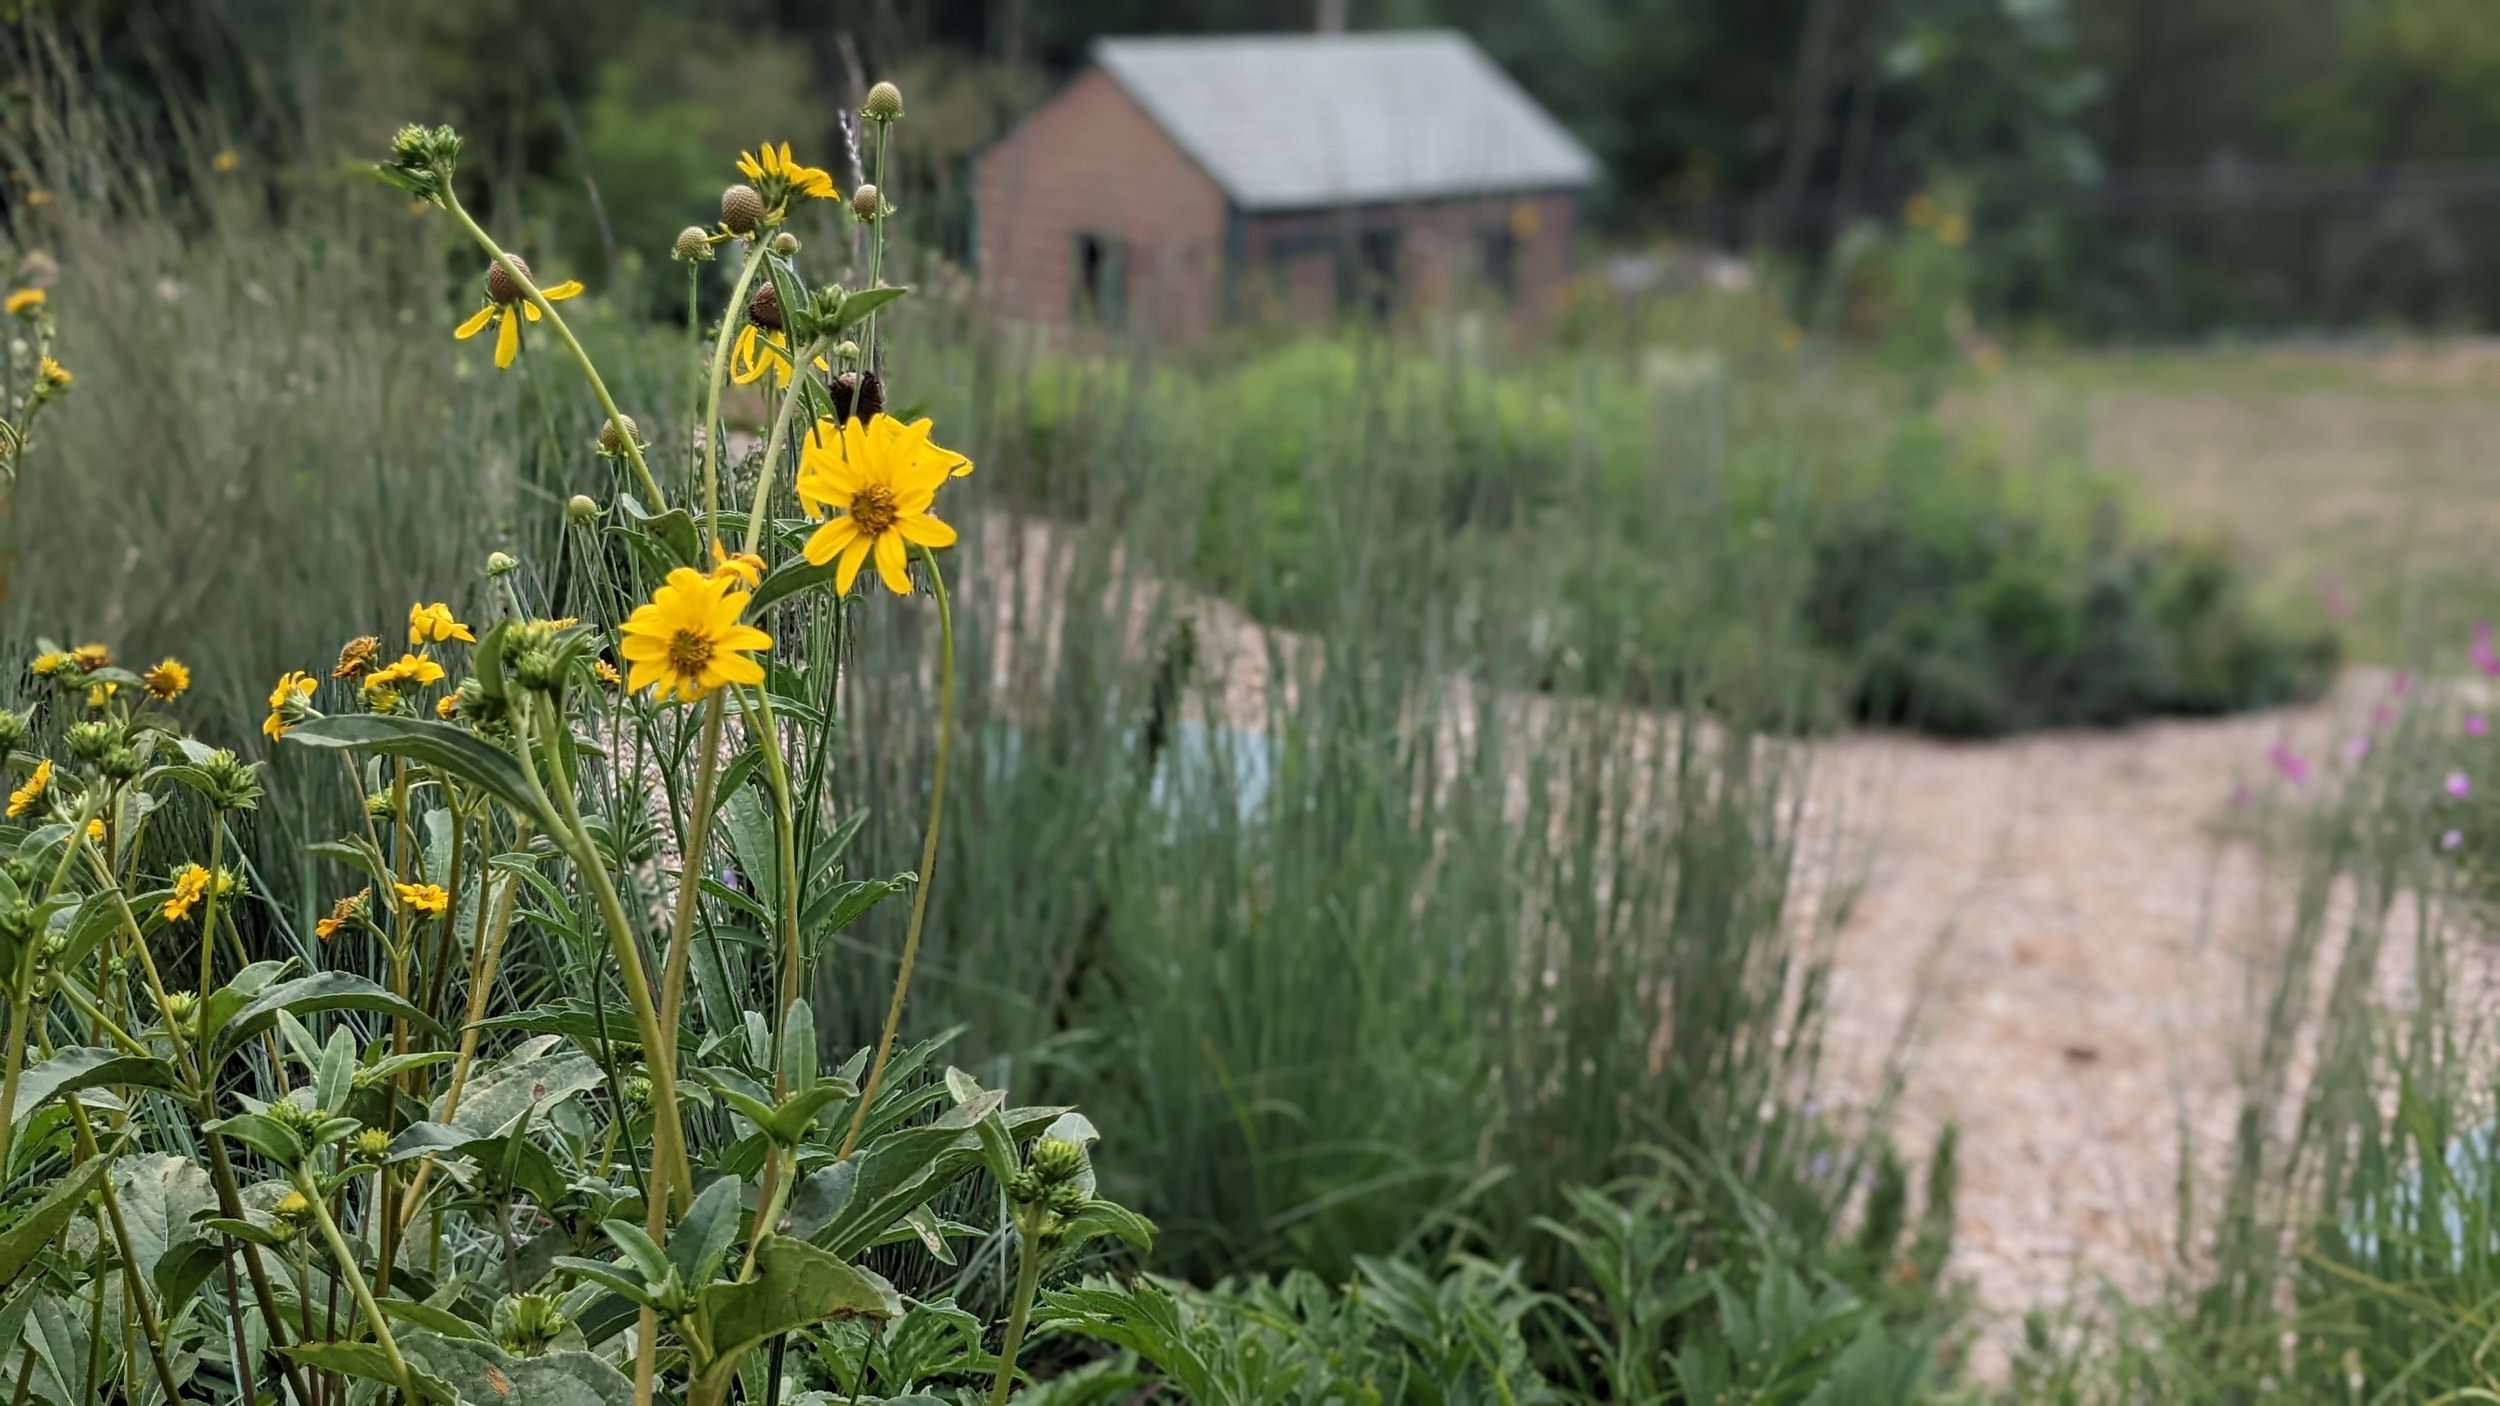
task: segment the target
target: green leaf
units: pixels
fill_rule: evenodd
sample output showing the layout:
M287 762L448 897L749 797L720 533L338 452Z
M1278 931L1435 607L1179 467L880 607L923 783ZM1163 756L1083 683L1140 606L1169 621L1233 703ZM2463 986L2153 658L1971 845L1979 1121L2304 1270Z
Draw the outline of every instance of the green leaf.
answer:
M308 852L341 863L357 870L376 882L385 885L392 882L388 865L368 841L360 837L351 837L343 840L319 842L306 846Z
M708 1282L735 1240L741 1216L740 1185L734 1177L717 1178L697 1196L671 1233L665 1253L684 1283L691 1285Z
M104 1047L69 1047L22 1072L14 1117L20 1125L35 1109L57 1097L96 1087L123 1086L169 1089L177 1087L176 1073L168 1061L148 1056L125 1055Z
M515 813L550 831L560 828L555 818L538 807L519 762L509 753L451 724L432 720L373 714L338 714L313 720L287 730L286 739L307 745L403 757L449 773L492 794Z
M113 1173L134 1260L144 1276L155 1285L169 1316L177 1315L218 1261L218 1248L198 1222L216 1203L209 1173L187 1158L173 1154L144 1154L119 1159Z
M701 535L693 518L685 509L673 509L654 515L631 494L620 494L617 500L618 511L610 527L645 549L646 556L662 575L674 566L702 566Z
M301 1365L396 1387L399 1379L386 1354L377 1344L351 1341L303 1342L279 1350ZM464 1399L448 1382L410 1362L411 1375L429 1406L460 1406Z
M557 1256L551 1262L553 1268L598 1285L639 1305L650 1306L654 1301L649 1287L643 1280L625 1272L620 1264L570 1256Z
M706 1286L699 1296L710 1323L714 1355L702 1378L716 1388L724 1375L733 1373L746 1353L772 1336L843 1317L893 1318L902 1311L899 1296L888 1281L831 1253L783 1236L768 1236L757 1249L755 1277L743 1283L719 1283Z
M833 583L838 571L838 559L830 559L822 565L812 564L801 555L787 558L766 572L747 606L750 617L765 608L816 586Z
M1155 1230L1153 1223L1138 1213L1111 1201L1096 1199L1083 1203L1074 1214L1063 1219L1060 1229L1064 1249L1073 1249L1091 1240L1108 1235L1119 1238L1141 1254L1151 1252Z
M245 1113L201 1125L204 1131L228 1138L259 1153L280 1167L293 1168L304 1162L307 1151L300 1136L290 1127L262 1114Z
M839 332L859 323L876 310L912 291L907 287L882 287L851 292L844 299L828 332Z
M81 1209L110 1166L103 1157L93 1157L77 1165L0 1234L0 1285L11 1282Z
M481 1072L464 1093L460 1108L447 1120L457 1128L482 1136L501 1135L534 1109L543 1111L572 1097L600 1086L605 1076L597 1060L577 1050L541 1053L556 1038L551 1035L524 1045L522 1052Z
M444 1309L431 1305L393 1297L378 1300L384 1315L395 1322L410 1324L417 1328L445 1336L476 1341L486 1341L485 1330Z
M400 1335L399 1346L411 1366L449 1385L460 1402L492 1406L634 1406L633 1382L606 1360L582 1351L551 1351L535 1357L516 1356L491 1343L419 1330Z
M212 1035L220 1055L229 1053L274 1023L278 1011L284 1010L300 1016L316 1012L353 1009L387 1012L429 1032L440 1033L441 1027L421 1009L370 980L332 970L272 985L241 1007Z
M473 1028L486 1032L517 1030L560 1034L595 1055L600 1051L600 1018L589 998L568 997L519 1012L478 1021ZM621 1012L610 1012L605 1021L608 1038L621 1049L639 1048L638 1035L629 1016ZM680 1049L692 1049L695 1043L691 1031L680 1029Z
M820 942L846 928L879 903L908 889L918 878L913 872L905 871L887 879L856 881L838 884L812 901L802 915L801 930Z

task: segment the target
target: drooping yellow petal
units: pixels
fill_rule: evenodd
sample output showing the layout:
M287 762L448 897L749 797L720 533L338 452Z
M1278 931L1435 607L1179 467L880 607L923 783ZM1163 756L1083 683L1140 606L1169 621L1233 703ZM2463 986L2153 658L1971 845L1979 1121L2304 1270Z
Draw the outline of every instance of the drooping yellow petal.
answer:
M879 575L888 589L897 595L911 595L912 587L905 567L908 559L908 550L900 532L890 531L879 535L874 546L874 555Z
M455 329L455 339L468 340L484 329L493 319L498 309L494 304L490 304L479 310Z
M497 342L495 350L494 361L498 369L508 368L516 358L519 350L520 319L507 314L499 319Z
M518 306L529 322L536 323L542 319L542 315L538 307L533 303L523 302Z
M568 280L540 290L542 298L549 302L566 300L582 293L586 287L578 280Z
M837 594L848 595L855 581L861 566L871 551L872 539L856 534L843 547L837 568L836 581Z

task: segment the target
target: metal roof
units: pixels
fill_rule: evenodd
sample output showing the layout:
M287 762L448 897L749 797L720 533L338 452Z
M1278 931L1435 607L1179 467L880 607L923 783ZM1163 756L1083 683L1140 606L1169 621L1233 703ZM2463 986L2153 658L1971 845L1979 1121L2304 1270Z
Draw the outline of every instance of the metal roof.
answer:
M1243 209L1265 211L1588 186L1600 171L1592 154L1465 36L1449 30L1418 30L1334 35L1280 34L1201 38L1106 38L1094 43L1094 58Z

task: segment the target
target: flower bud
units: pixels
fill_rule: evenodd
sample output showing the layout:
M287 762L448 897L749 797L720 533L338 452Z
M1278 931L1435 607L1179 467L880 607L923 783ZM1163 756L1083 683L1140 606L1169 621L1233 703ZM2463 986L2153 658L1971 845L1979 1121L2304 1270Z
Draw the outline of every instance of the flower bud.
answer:
M860 358L862 349L856 341L846 339L835 348L836 355L843 360L855 362Z
M393 794L386 790L377 790L366 797L364 803L368 818L376 822L387 824L395 819L396 812Z
M872 86L862 106L861 115L870 121L889 122L901 119L904 114L903 100L898 87L891 82L881 81Z
M198 764L198 769L207 783L211 807L221 810L248 810L254 808L263 793L255 765L243 762L233 751L219 748Z
M549 1295L533 1292L507 1296L496 1304L492 1314L492 1324L499 1341L506 1350L525 1356L540 1355L570 1324L557 1299Z
M359 1163L378 1164L388 1155L392 1140L390 1134L383 1129L370 1127L358 1131L351 1139L349 1145L351 1154Z
M586 524L595 520L603 513L597 502L587 494L575 494L567 501L566 512L568 519L576 523Z
M632 417L620 412L616 417L604 422L598 438L599 453L612 458L625 454L628 445L639 445L638 427Z
M1082 1148L1075 1143L1057 1138L1044 1138L1035 1144L1028 1158L1028 1165L1038 1178L1053 1185L1071 1181L1082 1173L1085 1165L1085 1156Z
M786 230L776 234L771 244L772 252L787 259L800 251L801 241L792 233Z
M283 1220L298 1221L308 1219L312 1214L312 1203L302 1192L290 1191L280 1198L272 1207L273 1215Z
M877 219L882 211L881 195L876 186L868 183L862 183L853 193L850 199L850 208L855 217L863 221Z
M640 1073L629 1073L621 1081L621 1093L626 1104L635 1108L649 1108L653 1096L653 1085L648 1076Z
M722 193L720 205L721 224L734 234L745 235L753 232L762 220L765 208L761 195L750 185L738 183L729 186Z
M688 226L677 235L672 248L673 258L688 262L707 262L714 258L710 238L706 231L698 226Z
M520 564L514 557L502 551L492 552L486 562L485 573L489 578L502 577L518 570Z
M77 759L92 763L98 761L109 751L121 743L120 731L115 725L101 721L88 721L75 724L66 730L63 740L66 750Z
M30 719L28 714L14 710L0 709L0 755L12 749L25 739L30 728Z
M127 782L135 779L145 771L145 763L135 749L125 745L109 748L97 761L98 771L105 779L116 782Z
M161 1008L161 1013L168 1028L187 1031L199 1001L195 993L182 990L173 990L164 993Z

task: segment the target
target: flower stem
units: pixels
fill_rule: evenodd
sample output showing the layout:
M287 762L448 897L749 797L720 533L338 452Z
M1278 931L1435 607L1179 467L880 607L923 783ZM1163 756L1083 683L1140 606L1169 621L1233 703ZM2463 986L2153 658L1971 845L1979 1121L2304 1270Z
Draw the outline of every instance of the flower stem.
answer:
M566 828L554 837L584 877L600 909L651 1073L654 1111L653 1170L666 1200L681 1213L691 1198L691 1174L687 1163L681 1112L676 1098L673 1032L662 1028L632 927L584 824L570 785L551 754L549 770L556 799L553 803L532 759L533 707L518 710L523 733L517 755L527 782L541 809L564 820Z
M16 1105L24 1063L24 1052L32 1003L21 996L12 993L9 998L9 1014L6 1037L8 1044L5 1056L5 1073L0 1075L0 1180L6 1179Z
M211 809L211 836L207 886L202 923L199 999L204 1002L213 990L213 943L218 905L219 873L222 863L223 826L221 813Z
M766 518L770 491L787 437L794 410L802 398L801 368L812 364L827 346L827 340L821 338L793 356L792 371L787 390L770 431L758 478L742 551L752 553L757 551Z
M880 210L871 234L867 287L873 290L880 286L882 257L886 241L887 218ZM878 356L878 333L881 325L880 310L872 310L868 316L863 343L862 373L874 372L880 363ZM892 123L879 121L877 150L873 182L882 200L886 189L888 148Z
M320 1191L308 1176L299 1171L293 1179L298 1193L304 1196L340 1270L375 1336L375 1340L392 1367L404 1397L412 1403L420 1400L412 1373L397 1346L386 1319Z
M859 1141L867 1114L879 1088L895 1042L924 927L928 898L937 859L953 733L956 683L955 640L948 594L933 552L923 547L920 554L928 569L939 614L941 637L938 717L931 804L908 930L881 1038L838 1156L847 1159Z
M1000 1348L999 1363L990 1398L991 1406L1004 1406L1012 1386L1016 1363L1029 1320L1030 1307L1037 1289L1039 1262L1037 1227L1027 1225L1028 1217L1038 1217L1046 1209L1038 1206L1016 1212L1019 1247L1019 1260L1011 1310Z
M707 371L707 384L700 431L704 447L703 484L706 536L713 544L719 541L717 526L718 499L719 401L727 374L733 326L746 307L747 293L767 251L761 237L751 240L751 250L733 290L716 335L712 359ZM792 373L794 383L798 372L795 364Z
M576 360L610 422L622 425L622 414L590 358L561 315L524 270L471 217L447 185L443 192L443 206L469 235L488 252L551 325ZM623 447L654 512L666 510L666 500L631 435L622 435Z

